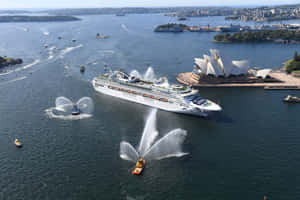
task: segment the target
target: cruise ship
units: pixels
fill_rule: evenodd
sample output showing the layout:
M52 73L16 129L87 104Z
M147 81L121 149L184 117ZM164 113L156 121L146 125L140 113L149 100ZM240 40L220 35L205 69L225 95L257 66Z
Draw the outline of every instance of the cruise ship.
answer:
M189 87L180 85L169 85L169 84L166 78L161 78L156 81L150 81L141 79L130 75L122 71L112 71L112 72L104 74L98 77L95 77L92 82L93 86L97 92L112 96L129 101L145 105L163 110L177 113L188 114L199 116L208 116L212 112L217 112L223 109L217 104L207 99L202 98L199 94L198 90L193 89Z

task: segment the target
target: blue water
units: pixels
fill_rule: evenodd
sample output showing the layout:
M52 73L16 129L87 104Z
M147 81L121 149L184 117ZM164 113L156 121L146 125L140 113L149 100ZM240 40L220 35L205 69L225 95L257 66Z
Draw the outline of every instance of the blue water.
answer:
M0 199L156 199L181 199L262 199L265 194L271 199L300 199L300 169L300 146L299 105L290 105L282 103L282 98L289 94L300 96L299 91L265 91L261 89L201 89L201 96L211 99L220 104L224 109L221 113L206 119L158 111L158 128L161 134L176 128L182 128L188 130L188 135L182 149L190 154L184 157L149 162L142 177L131 176L133 164L119 158L119 144L123 139L133 144L138 144L149 108L95 93L89 81L103 71L104 64L116 69L121 68L127 70L137 69L143 73L150 64L158 76L166 76L174 83L177 73L193 70L193 57L199 57L208 52L210 48L215 48L233 59L248 59L251 66L274 68L280 67L284 61L290 58L300 45L264 44L220 44L211 42L215 33L153 33L154 26L175 21L175 19L160 15L128 15L124 17L108 16L81 16L83 21L62 23L14 23L0 24L0 56L21 57L25 64L2 69L0 76ZM53 107L57 96L65 96L75 101L84 96L89 96L94 100L95 106L93 117L81 120L73 120L50 119L45 113L45 109ZM185 23L192 25L223 25L237 22L224 21L223 17L207 17L203 18L192 18ZM23 149L16 149L12 142L16 136L24 143ZM95 38L97 32L108 35L110 39L100 40ZM81 75L78 68L82 65L86 66L86 73ZM28 67L35 60L37 64Z

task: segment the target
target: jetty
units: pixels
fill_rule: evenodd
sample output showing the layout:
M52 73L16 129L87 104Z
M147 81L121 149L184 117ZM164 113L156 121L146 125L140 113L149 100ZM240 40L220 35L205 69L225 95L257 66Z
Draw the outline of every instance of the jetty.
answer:
M292 75L279 70L274 70L268 75L272 81L269 82L257 79L253 79L250 77L242 80L237 78L230 81L225 81L220 77L218 82L214 81L215 82L197 80L194 76L193 72L187 72L178 74L177 81L182 84L190 86L194 88L233 88L237 87L242 88L240 87L251 88L263 88L269 90L300 90L300 78L295 77Z

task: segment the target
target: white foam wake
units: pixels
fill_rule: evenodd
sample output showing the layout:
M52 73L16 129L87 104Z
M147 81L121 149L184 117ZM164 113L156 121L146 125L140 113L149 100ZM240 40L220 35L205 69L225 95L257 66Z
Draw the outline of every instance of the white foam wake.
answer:
M72 47L68 47L62 50L61 49L60 58L64 58L64 56L72 51L73 51L82 47L84 46L81 44L80 45Z
M19 71L23 69L27 69L32 67L37 64L41 62L40 61L39 59L35 59L37 60L33 60L35 61L22 67L15 70L15 71Z
M50 60L54 58L54 54L53 56L54 52L55 48L56 50L56 46L53 46L49 48L49 55L48 60Z
M129 32L129 30L125 24L122 24L121 26L123 30L126 30L124 31Z
M33 62L22 67L20 67L14 70L10 70L3 73L0 73L0 76L8 75L14 72L18 72L32 67L37 64L40 63L40 60L38 59L34 60Z
M1 83L0 84L0 85L4 85L18 81L23 80L27 78L26 76L22 76L22 77L17 78Z
M56 106L45 110L46 115L50 118L54 118L66 120L78 120L92 117L94 115L90 114L86 114L74 115L69 114L71 115L65 115L55 114L55 110L57 110Z
M0 76L2 76L10 74L14 72L14 70L8 70L10 71L6 71L2 73L0 73Z

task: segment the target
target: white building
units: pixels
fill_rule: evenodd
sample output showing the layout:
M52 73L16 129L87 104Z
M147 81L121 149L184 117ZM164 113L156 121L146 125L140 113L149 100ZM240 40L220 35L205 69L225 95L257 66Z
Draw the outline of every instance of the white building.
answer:
M233 61L225 57L221 57L218 51L214 49L210 49L210 55L203 55L203 58L195 58L194 61L194 73L198 74L211 75L218 77L219 76L223 76L227 77L231 75L244 75L248 74L249 66L249 65L248 61L244 60L240 61Z

